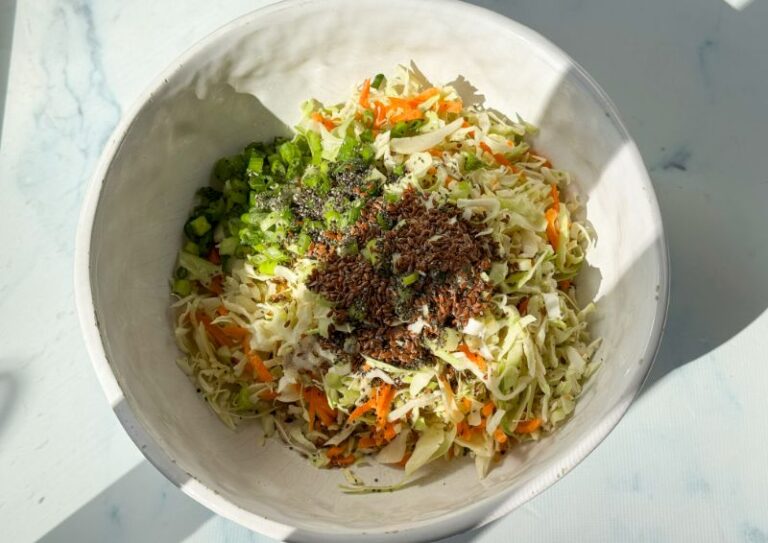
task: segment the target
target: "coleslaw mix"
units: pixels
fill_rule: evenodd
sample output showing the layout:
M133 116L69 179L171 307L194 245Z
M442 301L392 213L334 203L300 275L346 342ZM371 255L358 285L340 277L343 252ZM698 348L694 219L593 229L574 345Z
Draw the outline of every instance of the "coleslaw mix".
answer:
M601 341L591 339L586 318L595 306L580 307L575 303L576 278L593 238L589 225L578 219L579 201L569 188L570 177L532 149L528 141L536 129L518 118L515 122L477 106L466 107L452 86L432 87L420 75L400 66L390 78L379 74L357 86L346 103L328 107L312 99L302 105L303 116L292 139L250 144L241 153L217 161L210 186L198 191L198 203L184 229L185 239L173 280L176 341L185 355L177 361L221 420L232 429L241 421L258 421L267 437L277 434L319 467L346 467L370 458L404 468L405 478L436 459L468 455L474 458L478 476L484 477L493 462L517 442L539 439L567 420L587 378L598 368L593 356ZM410 300L418 287L439 281L426 269L397 270L399 254L383 255L377 238L364 244L349 236L368 215L378 221L380 237L405 225L387 223L385 211L406 198L417 198L424 209L451 212L447 223L463 222L471 237L492 247L489 260L470 273L482 288L482 311L461 317L434 319L434 308L425 303L413 314L396 313L380 331L392 326L418 343L419 356L406 362L397 357L403 340L394 338L391 358L370 356L357 333L371 325L371 310L357 305L343 309L312 285L336 257L334 273L345 274L350 262L381 275L386 262L387 295ZM351 476L348 492L388 491L398 487L370 487ZM440 234L425 243L439 243Z

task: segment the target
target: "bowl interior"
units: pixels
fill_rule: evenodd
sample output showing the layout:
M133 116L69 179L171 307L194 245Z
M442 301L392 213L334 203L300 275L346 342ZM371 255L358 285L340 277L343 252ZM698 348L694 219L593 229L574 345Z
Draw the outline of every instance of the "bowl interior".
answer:
M309 539L360 540L362 532L375 540L399 537L397 532L411 529L409 539L437 537L484 521L525 501L564 474L599 442L618 420L640 386L654 354L666 286L662 232L656 203L642 162L610 106L582 72L551 44L519 25L478 8L457 3L361 2L334 7L329 3L289 2L255 13L230 25L193 50L158 83L105 158L108 163L95 212L90 243L89 269L95 316L109 369L114 375L131 416L142 428L145 453L158 464L170 459L185 476L171 475L181 485L186 478L195 483L194 497L243 524L278 536ZM467 102L478 101L511 117L517 113L542 129L535 145L559 167L569 170L599 238L579 281L584 299L596 298L600 307L593 331L605 339L598 355L605 364L588 386L573 418L557 434L509 455L480 482L470 461L447 462L412 486L395 494L343 495L336 486L344 481L340 472L315 469L274 439L263 445L256 427L232 432L217 420L173 361L178 356L170 324L168 283L195 188L205 185L214 159L239 150L245 143L286 133L299 118L299 103L310 96L329 102L344 100L357 80L411 61L433 82L454 82ZM374 465L357 471L365 479L396 480L400 472ZM273 529L281 524L291 528L279 533Z

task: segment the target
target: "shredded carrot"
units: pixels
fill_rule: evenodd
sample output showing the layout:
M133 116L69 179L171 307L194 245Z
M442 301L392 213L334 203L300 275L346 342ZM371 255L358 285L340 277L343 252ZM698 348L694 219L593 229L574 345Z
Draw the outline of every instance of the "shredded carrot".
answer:
M207 333L213 340L213 341L220 346L231 344L230 338L225 334L220 327L212 323L212 321L210 317L201 311L199 311L196 315L198 321L202 322Z
M481 412L482 416L487 418L491 415L494 409L494 405L492 402L488 402L482 407Z
M260 356L256 353L252 352L249 356L250 365L254 375L262 382L272 382L274 379L273 375L268 370Z
M233 325L229 325L221 327L221 331L227 336L233 339L240 341L244 338L249 337L250 333L245 329L239 326Z
M430 167L427 172L428 172L429 175L434 175L437 173L437 169L434 167Z
M385 426L390 410L392 401L396 392L395 388L386 383L377 389L377 403L376 407L377 415L377 427L382 428Z
M552 209L559 213L560 207L559 191L556 185L552 183L551 188L551 194L553 201Z
M515 171L513 164L501 153L494 153L492 149L489 145L484 142L480 142L479 145L482 150L493 156L497 163L507 167Z
M367 109L370 108L369 98L370 94L370 79L365 79L362 88L359 99L359 102L362 107Z
M412 102L418 104L426 101L436 95L440 92L438 88L432 87L420 93L412 98Z
M558 212L553 208L549 208L545 213L545 217L547 222L547 226L546 231L548 239L552 247L557 250L559 242L559 232L556 226L556 221L558 216Z
M358 443L358 448L366 449L376 447L376 439L371 435L366 435L359 438Z
M217 248L213 247L209 253L207 259L212 263L216 265L220 265L221 264L221 260L219 252Z
M564 291L569 289L571 285L571 281L569 280L563 280L558 283L558 287L562 290L564 290Z
M525 434L531 433L537 430L541 425L541 421L539 418L535 418L527 421L521 421L517 426L515 432Z
M311 114L311 118L316 121L321 123L326 129L330 131L334 129L336 125L332 120L328 119L323 116L318 112L314 112Z
M418 109L408 109L399 114L395 115L390 118L390 123L395 123L403 121L407 121L416 120L423 118L423 112Z
M463 413L467 413L471 410L472 404L471 400L467 397L463 397L461 400L460 409Z
M225 316L229 314L229 310L225 307L222 305L216 309L216 313L221 316Z
M332 447L326 450L326 455L330 458L331 458L342 455L346 449L346 445L340 445L338 446Z
M374 122L374 129L381 128L385 124L386 120L386 116L388 109L385 105L378 101L374 102L374 111L375 115Z
M384 428L382 432L381 432L384 439L388 442L395 438L397 434L393 423L387 423Z
M223 283L223 278L220 274L211 279L210 285L207 287L210 291L220 296L223 292L222 281Z
M443 151L439 149L435 148L430 148L427 152L434 157L438 157L438 158L442 157Z
M461 100L449 101L444 101L442 100L438 102L438 113L460 113L463 107L463 104Z
M501 153L494 153L493 155L496 162L502 165L514 170L514 167L510 161Z
M449 176L447 176L444 182L444 186L447 188L454 179L453 177Z
M355 462L356 458L354 454L350 454L350 455L343 457L334 459L334 463L339 466L344 466L349 465Z
M266 400L273 400L277 398L279 394L276 391L272 390L266 389L259 393L259 398Z
M369 400L355 408L350 414L346 422L351 422L358 418L364 414L376 408L376 397L372 396Z
M407 98L393 97L388 97L388 102L391 109L409 110L414 108L417 106L411 100Z
M465 120L464 120L462 124L462 128L466 128L472 125Z
M525 297L518 305L518 310L521 315L525 315L527 312L528 305L529 301L529 297Z
M328 404L328 399L323 391L314 387L305 388L302 394L309 405L307 410L309 415L310 424L309 428L312 429L315 421L315 417L319 418L325 427L332 425L336 417L336 411L332 409Z
M397 467L404 468L410 458L412 454L411 452L406 452L401 460L396 464L395 464Z
M485 360L479 355L471 351L466 343L459 344L459 350L472 362L477 365L480 370L484 372L486 371L487 367Z
M507 442L508 438L507 436L501 428L497 428L494 432L494 437L497 442L501 444L503 444Z

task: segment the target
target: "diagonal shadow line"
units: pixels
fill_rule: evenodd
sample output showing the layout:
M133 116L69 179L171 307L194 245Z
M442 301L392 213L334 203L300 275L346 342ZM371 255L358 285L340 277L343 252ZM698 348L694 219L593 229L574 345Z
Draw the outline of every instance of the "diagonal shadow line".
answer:
M16 0L2 0L0 3L0 150L2 147L2 140L7 90L9 81L12 47L15 20Z
M150 464L146 461L142 461L119 479L43 536L39 543L102 543L106 541L128 541L147 540L171 542L185 540L215 514L181 492ZM137 537L137 527L143 536Z

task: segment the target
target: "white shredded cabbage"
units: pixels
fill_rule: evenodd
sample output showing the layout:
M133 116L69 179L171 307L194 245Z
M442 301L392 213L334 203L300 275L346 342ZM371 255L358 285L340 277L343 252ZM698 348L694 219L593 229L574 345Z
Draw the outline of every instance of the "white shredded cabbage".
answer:
M395 198L411 186L425 195L428 209L452 203L497 245L499 256L482 275L492 289L492 309L447 329L435 330L428 325L430 307L421 308L422 315L406 326L412 334L432 337L424 344L431 358L419 367L402 367L365 356L359 365L342 359L326 344L332 330L352 332L352 325L334 323L332 306L307 288L306 279L317 262L308 257L296 257L263 274L247 260L233 259L227 268L182 251L178 261L189 279L210 287L215 277L224 275L219 295L202 288L180 297L173 305L176 316L175 339L184 355L176 361L224 423L234 429L239 422L258 418L265 435L277 434L320 467L360 461L359 443L364 439L380 463L404 463L405 478L398 484L378 487L366 485L346 469L351 493L397 490L412 480L413 474L431 462L466 450L474 457L478 476L486 476L495 455L521 441L539 439L565 422L573 412L585 381L600 365L595 356L601 341L590 337L587 320L595 305L579 308L573 300L573 284L595 235L584 221L567 172L555 169L528 143L536 128L520 119L512 121L489 111L463 107L455 89L444 85L416 105L424 117L416 134L394 138L390 126L377 127L369 141L379 168L372 170L368 180L384 182L384 196ZM350 132L359 135L368 127L362 124L361 86L346 103L327 107L312 99L303 105L298 131L319 133L323 160L334 161ZM429 89L426 81L412 70L401 67L378 88L369 88L369 104L386 104L390 98L412 98ZM392 390L387 416L378 416L378 399ZM329 128L312 116L318 113L334 122ZM221 333L235 333L235 339L221 345ZM223 244L220 227L213 234ZM328 404L317 404L318 393ZM460 106L446 114L442 108Z

